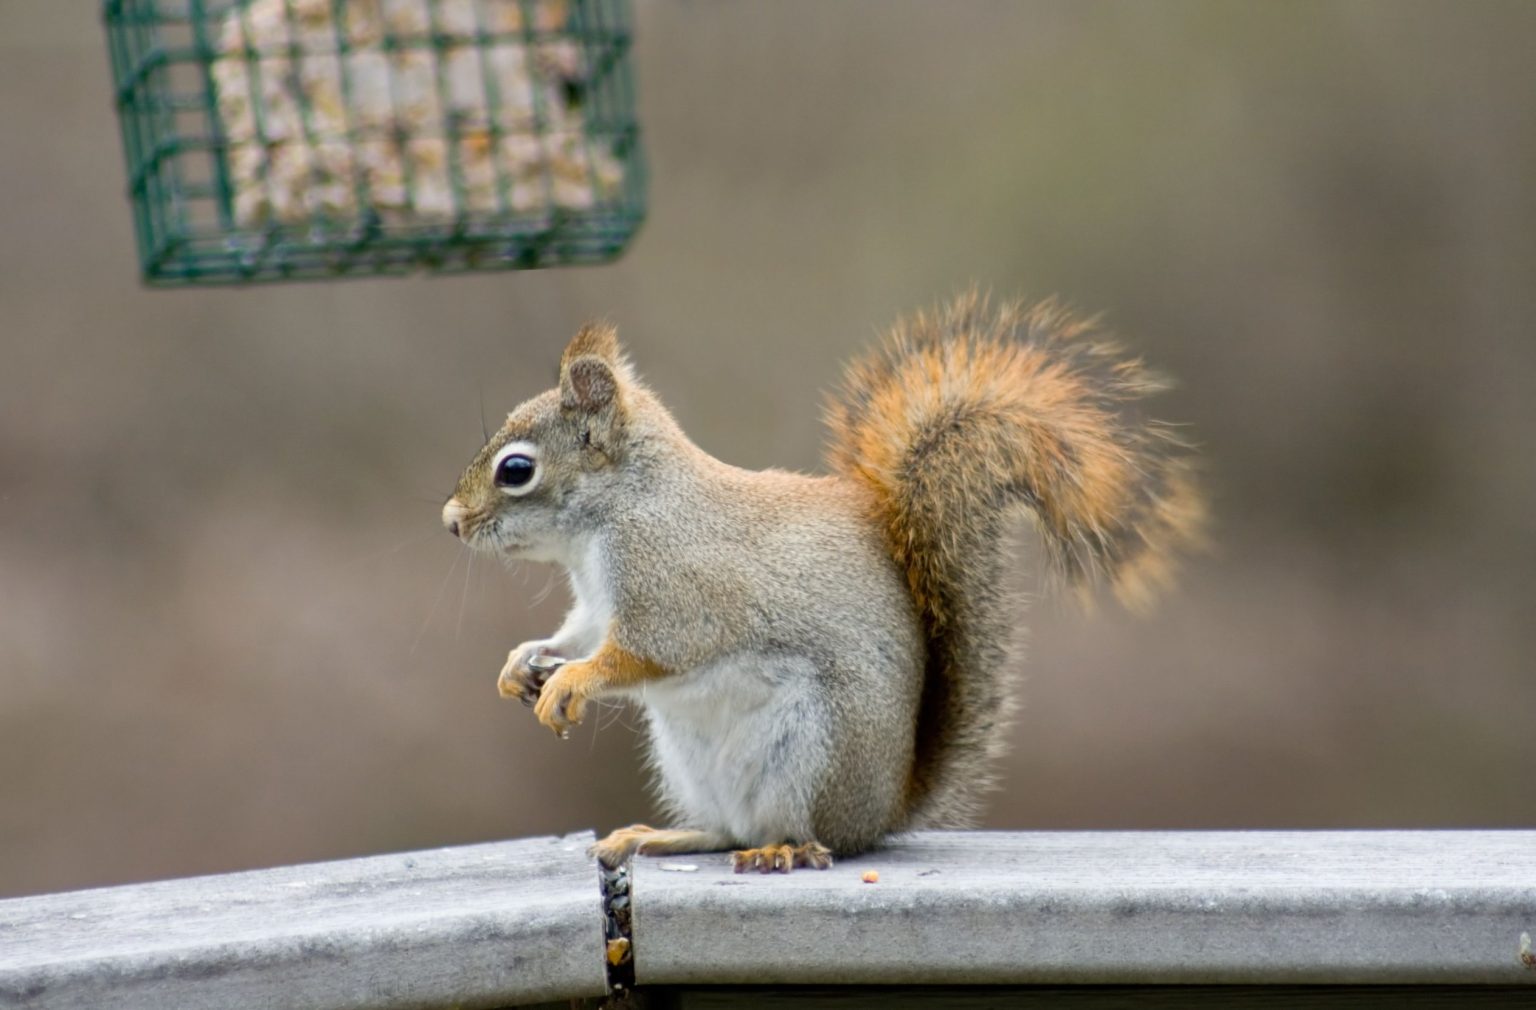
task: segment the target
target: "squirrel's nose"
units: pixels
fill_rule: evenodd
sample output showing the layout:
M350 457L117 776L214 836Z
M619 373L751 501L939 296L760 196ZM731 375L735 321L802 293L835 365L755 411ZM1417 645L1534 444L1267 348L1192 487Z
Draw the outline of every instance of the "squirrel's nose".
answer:
M456 499L450 498L443 508L442 517L443 525L450 534L462 538L461 527L461 521L466 517L468 510Z

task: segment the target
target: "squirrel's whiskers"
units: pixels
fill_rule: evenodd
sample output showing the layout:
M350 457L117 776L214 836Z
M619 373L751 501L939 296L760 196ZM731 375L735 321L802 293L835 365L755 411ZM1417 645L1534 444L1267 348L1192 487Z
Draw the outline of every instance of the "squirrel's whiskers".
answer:
M436 613L460 560L472 552L461 550L456 552L434 596L433 600L414 637L408 655L414 656L424 634Z

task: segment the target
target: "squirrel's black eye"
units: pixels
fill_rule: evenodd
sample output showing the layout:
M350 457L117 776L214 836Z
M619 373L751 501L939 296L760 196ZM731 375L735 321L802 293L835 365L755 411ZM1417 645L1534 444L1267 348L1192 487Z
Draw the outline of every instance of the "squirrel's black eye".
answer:
M513 454L505 457L498 463L494 477L495 484L499 487L510 488L523 488L532 481L536 470L536 463L530 456L519 454Z

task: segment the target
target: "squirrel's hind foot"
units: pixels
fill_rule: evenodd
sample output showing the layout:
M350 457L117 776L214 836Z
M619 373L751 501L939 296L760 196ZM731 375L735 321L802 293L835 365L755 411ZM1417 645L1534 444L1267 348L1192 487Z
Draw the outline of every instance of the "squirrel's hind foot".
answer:
M718 851L726 847L726 839L716 834L705 831L656 829L640 823L613 831L590 847L588 853L598 859L602 865L611 869L619 866L633 854L663 855Z
M807 867L823 870L832 867L832 855L830 850L817 842L812 841L796 846L788 843L734 851L732 855L732 865L734 872L741 873L753 868L762 873L779 872L788 873L797 867Z

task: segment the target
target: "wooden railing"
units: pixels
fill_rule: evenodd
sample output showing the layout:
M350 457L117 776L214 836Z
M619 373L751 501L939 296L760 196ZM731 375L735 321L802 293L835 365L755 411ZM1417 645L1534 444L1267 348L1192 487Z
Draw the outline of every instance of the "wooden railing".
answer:
M635 860L628 873L604 879L585 852L589 834L507 842L0 901L0 1007L224 1010L502 1007L603 997L616 979L668 1006L765 1004L769 997L832 1005L880 1006L837 999L904 986L955 987L954 993L1028 993L978 987L1067 986L1102 994L1105 986L1368 986L1400 1006L1413 1002L1398 986L1431 984L1432 1005L1482 1005L1468 1000L1497 997L1536 1007L1536 831L1360 832L920 833L823 872L733 875L723 854Z

